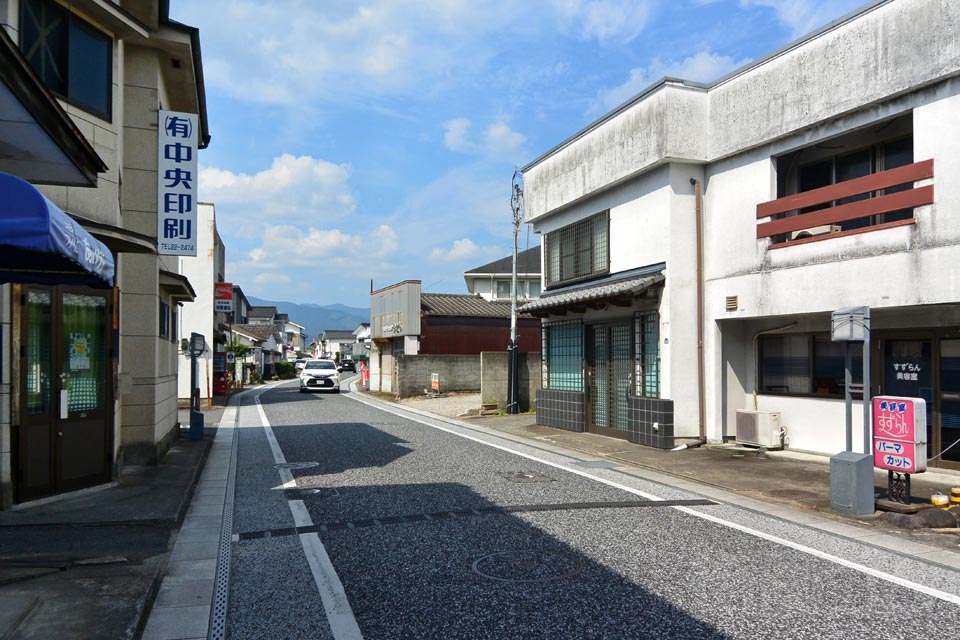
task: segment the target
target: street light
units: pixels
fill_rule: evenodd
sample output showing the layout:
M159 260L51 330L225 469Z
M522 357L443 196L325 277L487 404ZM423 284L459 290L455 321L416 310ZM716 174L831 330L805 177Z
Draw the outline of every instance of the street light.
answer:
M520 225L523 219L523 177L521 171L515 168L512 180L511 207L513 219L513 254L511 304L511 324L510 341L508 347L508 371L507 414L519 414L519 352L517 338L517 305L518 283L517 277L518 247L518 234Z

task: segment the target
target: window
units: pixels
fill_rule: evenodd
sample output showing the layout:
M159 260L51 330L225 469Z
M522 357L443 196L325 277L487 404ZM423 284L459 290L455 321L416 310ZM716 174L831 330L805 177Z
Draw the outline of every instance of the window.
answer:
M541 283L539 279L528 281L528 297L531 299L535 299L540 297L541 291Z
M845 390L845 343L832 341L829 335L767 335L760 338L759 369L760 378L758 388L763 393L771 393L843 397ZM855 343L851 346L854 384L862 384L862 345Z
M796 192L800 193L840 183L913 163L913 135L907 136L860 148L854 151L844 152L806 164L801 164L796 171ZM907 209L834 223L843 231L906 219L913 217L913 209ZM891 194L912 188L912 184L905 184L878 192L861 194L802 209L801 214L834 206L839 206L881 195ZM836 146L843 147L842 140Z
M544 323L542 330L543 376L542 383L544 388L562 390L583 391L583 327L581 321L563 321L551 323Z
M547 234L545 241L547 253L547 286L577 281L609 272L609 253L608 249L609 223L609 211L605 211Z
M22 3L20 48L33 69L51 91L70 102L106 120L111 120L112 64L112 38L88 25L61 6L47 0L26 0Z
M507 280L496 280L496 290L495 294L497 299L511 299L511 281Z
M159 323L158 325L159 329L158 333L160 338L170 338L171 333L170 328L170 306L165 301L161 300L159 302Z
M659 368L660 360L658 331L659 327L659 317L657 312L649 312L645 313L638 313L635 318L635 334L636 392L639 397L659 398Z

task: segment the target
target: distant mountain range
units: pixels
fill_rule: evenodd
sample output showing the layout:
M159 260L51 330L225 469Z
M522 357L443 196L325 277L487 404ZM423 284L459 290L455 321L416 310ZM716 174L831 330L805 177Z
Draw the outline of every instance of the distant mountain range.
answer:
M272 301L261 299L251 296L246 296L252 306L276 306L279 313L286 313L291 321L306 327L305 331L310 339L314 339L328 329L353 330L361 323L370 323L370 309L350 307L342 304L320 305L311 303L301 304L283 301Z

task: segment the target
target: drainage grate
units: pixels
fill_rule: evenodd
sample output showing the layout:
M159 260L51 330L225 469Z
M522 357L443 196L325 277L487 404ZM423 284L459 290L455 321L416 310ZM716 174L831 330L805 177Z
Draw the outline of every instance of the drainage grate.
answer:
M226 489L217 565L213 603L210 616L207 640L221 640L225 638L227 612L229 600L229 586L233 522L234 502L239 439L238 426L240 413L243 402L238 401L233 428L230 464Z
M557 581L577 575L582 572L582 562L580 558L566 554L543 550L515 550L494 553L480 558L472 563L473 572L483 577L499 581L515 583L529 583Z
M299 470L313 468L319 466L319 462L287 462L273 465L276 469Z
M542 474L536 472L522 471L516 471L514 472L506 472L498 473L497 475L515 483L535 483L554 482L554 479Z
M534 505L493 506L474 509L465 509L416 514L381 517L300 527L291 527L240 533L235 539L240 540L256 539L312 533L324 533L349 529L357 529L386 526L396 524L416 523L490 515L503 515L521 513L599 509L654 508L684 506L708 506L718 504L712 500L701 499L699 500L680 500L605 502L588 502Z

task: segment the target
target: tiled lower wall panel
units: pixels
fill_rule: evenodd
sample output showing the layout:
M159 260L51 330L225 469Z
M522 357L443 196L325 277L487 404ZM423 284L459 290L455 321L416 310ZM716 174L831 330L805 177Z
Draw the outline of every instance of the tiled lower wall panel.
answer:
M657 398L632 397L628 398L628 422L629 440L635 443L665 449L674 448L674 422L673 401L669 399Z
M584 394L582 392L548 389L539 389L536 395L536 424L553 427L576 432L583 432L585 428Z

